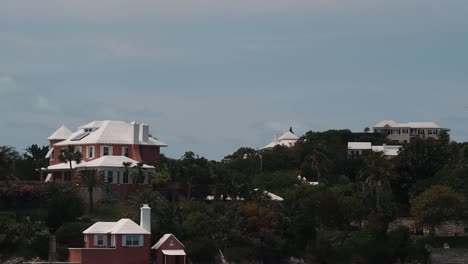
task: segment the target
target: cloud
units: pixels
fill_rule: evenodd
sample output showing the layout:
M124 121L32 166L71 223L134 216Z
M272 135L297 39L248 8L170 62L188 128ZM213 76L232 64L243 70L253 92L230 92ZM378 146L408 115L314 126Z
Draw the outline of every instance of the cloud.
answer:
M6 92L12 91L14 90L16 86L16 82L14 78L12 76L0 73L0 94L2 94Z
M37 96L36 96L34 105L36 109L46 112L58 113L59 111L59 109L56 104L52 103L45 97L41 95Z

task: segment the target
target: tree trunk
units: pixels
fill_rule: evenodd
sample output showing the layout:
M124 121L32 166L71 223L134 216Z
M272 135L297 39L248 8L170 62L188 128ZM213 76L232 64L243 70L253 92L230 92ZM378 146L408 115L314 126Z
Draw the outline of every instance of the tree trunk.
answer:
M53 262L56 261L56 238L55 234L50 234L49 241L49 262Z
M92 213L94 209L93 193L93 188L88 188L89 196L89 212Z
M73 170L72 165L72 161L69 162L70 168L70 182L72 179Z

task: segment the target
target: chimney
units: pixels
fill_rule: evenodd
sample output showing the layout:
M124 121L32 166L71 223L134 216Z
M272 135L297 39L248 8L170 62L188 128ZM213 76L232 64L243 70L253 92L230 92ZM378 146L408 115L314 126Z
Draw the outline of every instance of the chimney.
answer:
M133 127L133 144L138 144L139 142L139 135L140 137L139 132L140 128L139 124L135 122L131 122L131 123Z
M140 213L141 211L140 218L140 226L147 231L151 233L151 208L147 205L149 204L143 204L143 207L140 208Z
M140 129L140 141L149 141L149 125L147 124L141 124Z

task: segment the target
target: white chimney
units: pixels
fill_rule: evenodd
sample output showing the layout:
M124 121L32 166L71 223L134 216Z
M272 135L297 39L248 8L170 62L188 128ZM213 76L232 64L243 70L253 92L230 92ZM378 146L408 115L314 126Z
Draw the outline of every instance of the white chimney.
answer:
M140 135L139 134L140 128L139 124L135 122L131 122L131 123L133 126L133 142L134 144L138 144L139 143L139 139Z
M141 211L140 218L140 226L147 231L151 233L151 208L147 205L149 204L143 204L143 207L140 208L140 213Z
M147 124L141 124L140 131L140 140L143 141L149 141L149 125Z

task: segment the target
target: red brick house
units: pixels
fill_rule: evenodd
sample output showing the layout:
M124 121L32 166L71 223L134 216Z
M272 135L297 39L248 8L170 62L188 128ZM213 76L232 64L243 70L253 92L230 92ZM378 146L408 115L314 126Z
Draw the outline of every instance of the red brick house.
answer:
M186 254L184 250L184 246L174 235L170 234L166 234L151 248L156 250L156 264L186 264Z
M146 203L141 207L140 226L129 219L122 219L116 222L98 222L83 231L84 239L84 248L69 248L69 257L68 262L84 264L100 264L104 263L121 264L147 264L151 263L151 249L157 249L157 264L186 264L186 256L183 245L176 237L171 234L165 234L154 246L150 248L151 238L151 209Z
M144 163L143 167L144 179L138 184L146 184L150 183L151 179L155 174L155 163L159 156L161 147L167 147L166 144L151 136L149 132L149 125L132 122L128 123L120 121L94 121L79 127L77 131L72 132L64 126L55 131L48 139L50 143L50 149L46 157L49 158L49 167L43 168L42 181L73 181L76 174L70 175L69 167L69 163L62 163L58 158L62 150L68 146L73 146L82 153L82 161L78 164L72 161L72 167L74 171L89 168L97 169L103 177L105 182L110 183L117 191L126 192L134 184L129 173L125 173L123 162L127 162L131 163L131 168L140 162Z

